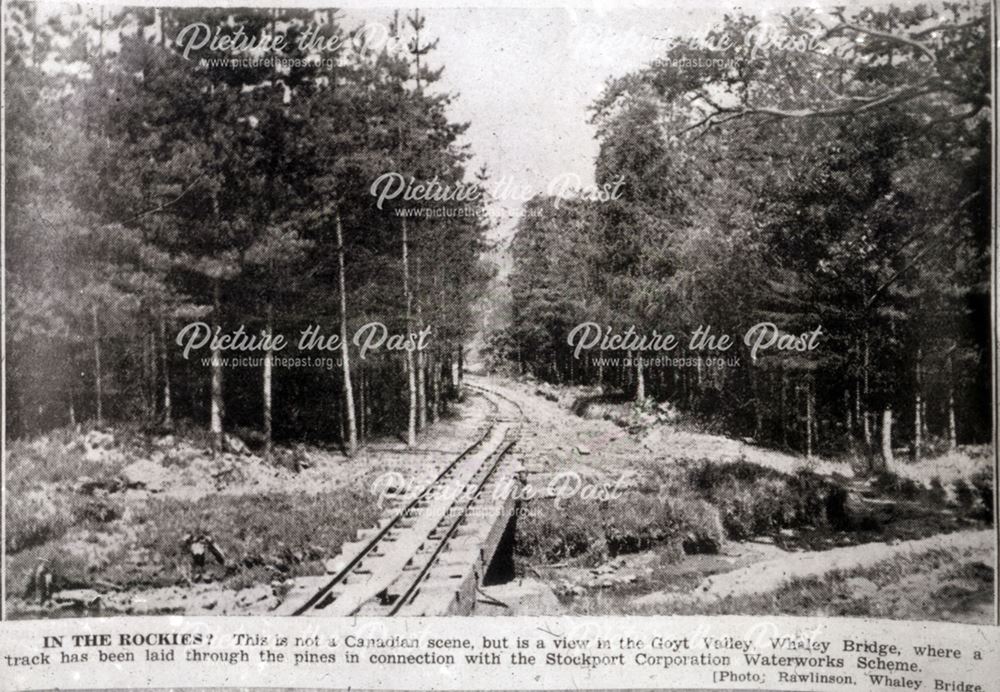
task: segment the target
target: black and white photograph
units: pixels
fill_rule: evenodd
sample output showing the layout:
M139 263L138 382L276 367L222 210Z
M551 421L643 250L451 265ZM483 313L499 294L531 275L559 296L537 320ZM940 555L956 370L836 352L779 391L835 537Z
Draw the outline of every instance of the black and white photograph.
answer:
M995 8L988 2L717 0L552 6L275 3L102 4L4 1L4 616L6 620L121 619L149 616L422 617L755 616L995 625L997 621L994 81ZM853 669L815 689L919 689L920 673L877 650L871 671ZM836 651L871 653L877 645L836 642Z

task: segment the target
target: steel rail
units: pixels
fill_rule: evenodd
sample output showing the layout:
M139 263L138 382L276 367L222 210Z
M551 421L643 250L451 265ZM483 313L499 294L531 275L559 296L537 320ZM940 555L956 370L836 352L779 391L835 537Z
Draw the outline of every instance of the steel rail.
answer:
M415 497L407 505L401 509L368 541L367 545L363 548L323 586L301 606L292 613L293 616L301 615L313 609L337 586L342 583L352 570L379 545L388 533L423 499L434 490L436 485L462 461L480 447L490 435L497 422L491 419L488 429L450 463ZM487 396L485 398L495 412L499 412L499 405Z

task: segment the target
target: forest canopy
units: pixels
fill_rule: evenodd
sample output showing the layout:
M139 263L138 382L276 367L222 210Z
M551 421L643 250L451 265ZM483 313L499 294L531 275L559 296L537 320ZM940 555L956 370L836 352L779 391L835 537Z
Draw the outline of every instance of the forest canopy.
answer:
M448 117L453 96L435 85L443 68L429 68L433 49L419 12L387 17L386 35L374 42L364 27L347 27L336 10L138 8L80 10L45 17L34 3L10 2L6 32L7 181L6 218L8 432L17 436L82 421L137 421L168 426L181 419L208 425L217 448L226 429L257 430L270 450L272 436L338 441L350 452L370 433L404 433L407 441L443 411L472 322L471 306L490 276L481 258L487 224L481 201L461 201L463 214L409 215L405 199L378 206L368 187L387 171L418 181L466 182L469 151L460 139L467 126ZM343 346L321 362L283 369L269 350L247 368L224 367L221 347L200 352L208 359L183 357L174 336L194 321L223 332L291 335L317 324ZM368 323L411 338L428 331L427 348L373 352L360 359L349 336ZM283 36L288 40L268 46L270 60L234 60L233 42L202 40L201 33ZM447 200L423 205L440 209L460 205Z
M706 35L675 37L649 66L609 80L591 112L600 146L594 172L598 183L624 177L624 195L602 203L559 204L541 195L530 203L513 240L512 323L491 335L486 354L552 382L598 383L644 402L666 399L737 434L807 452L858 449L881 451L882 463L892 463L894 446L918 456L931 444L949 445L990 439L990 129L991 125L989 7L983 2L902 8L887 6L821 11L794 9L767 23L751 14L730 14ZM612 330L679 335L675 357L696 356L684 344L699 327L732 335L736 343L721 366L609 356L597 349L576 353L566 336L585 321ZM799 336L821 326L824 338L814 350L770 350L752 358L741 336L760 323L772 323L780 334Z

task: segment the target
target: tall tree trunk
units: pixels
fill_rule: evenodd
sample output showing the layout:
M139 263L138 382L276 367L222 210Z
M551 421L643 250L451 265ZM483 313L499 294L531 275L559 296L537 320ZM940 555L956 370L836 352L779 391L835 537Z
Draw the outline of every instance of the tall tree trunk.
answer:
M359 438L363 443L367 438L367 426L366 405L367 407L366 395L367 379L364 361L359 361L359 383L358 390L359 394L358 407L358 430Z
M160 359L157 352L158 348L158 342L157 335L155 331L154 323L151 322L148 337L150 348L150 371L151 377L149 394L150 400L151 420L156 418L157 410L157 387L159 376L159 363Z
M861 399L860 380L855 377L854 386L854 424L861 425L862 421L861 404Z
M96 302L92 307L93 346L95 378L96 420L98 426L103 426L103 390L101 358L100 333L100 327L98 309Z
M844 421L845 425L845 433L848 437L852 437L853 430L852 405L850 389L846 386L843 391L844 405L844 413L845 417Z
M644 401L646 397L646 387L644 370L643 369L641 353L637 351L635 358L636 369L635 373L636 393L636 401L640 403Z
M432 422L437 422L440 416L441 380L441 368L436 355L431 355L431 385L432 389L431 418Z
M417 398L417 430L421 431L427 428L427 396L426 355L422 350L418 350L415 355L417 370L416 376ZM414 292L416 319L416 323L418 330L423 328L422 303L420 296L421 276L422 264L418 253L415 259L415 288Z
M166 335L167 331L166 322L166 318L161 311L159 322L159 332L160 336L163 380L163 397L162 401L163 409L163 424L167 427L172 427L173 423L172 418L172 407L171 380L169 368L169 353Z
M98 46L98 60L103 61L103 45L105 17L105 11L103 5L99 7Z
M762 415L761 398L759 388L758 376L752 362L749 365L749 373L754 420L754 430L753 435L754 439L759 441L761 439L763 426Z
M263 414L264 436L264 455L266 459L271 460L273 443L272 412L272 385L273 351L270 344L273 333L273 306L269 299L265 306L265 336L268 341L268 347L265 352L263 366Z
M428 419L428 413L427 392L426 355L422 350L418 350L415 355L416 359L416 369L417 375L416 379L417 395L417 426L418 430L423 430L427 427Z
M807 458L812 458L813 454L814 434L814 413L813 390L813 382L811 377L808 377L806 385L805 397L806 401L806 454Z
M881 441L881 451L884 468L889 471L892 471L894 467L894 459L892 445L893 412L890 406L886 405L883 411L882 418Z
M957 430L955 410L954 391L954 374L953 365L955 345L954 344L948 352L947 363L947 380L948 384L947 399L948 431L949 449L953 450L957 448Z
M684 408L690 411L691 407L690 376L690 368L682 368L681 373L680 382ZM687 351L685 350L683 355L687 356Z
M217 453L223 450L223 375L221 350L217 348L211 349L210 420L210 429L213 451ZM213 318L214 326L217 330L221 325L221 281L217 277L213 279Z
M870 448L872 444L872 415L869 409L870 383L869 377L870 361L870 349L868 336L866 332L864 340L863 373L863 395L864 399L863 408L863 421L864 419L863 431L865 444Z
M413 351L407 350L405 354L405 368L407 379L408 403L408 410L406 440L406 444L411 447L416 444L417 406L416 364Z
M224 441L223 420L224 415L223 388L223 375L221 350L217 348L211 348L210 406L210 433L213 452L218 453L223 450ZM221 276L213 276L212 281L213 307L212 313L213 327L213 333L218 332L221 328L222 317L221 312ZM219 238L220 216L220 208L217 190L212 189L211 198L213 228L216 242ZM209 86L209 95L214 97L214 85Z
M923 441L922 437L924 425L923 421L922 376L922 369L921 365L922 355L922 349L918 347L916 356L915 371L914 419L913 442L913 457L914 461L919 461L921 453L921 448Z
M417 394L416 367L413 349L407 348L405 352L405 360L408 394L408 412L406 440L406 445L413 447L416 443L417 407ZM406 217L402 221L402 254L403 286L405 301L405 317L406 331L412 334L412 294L410 285L409 266L408 231Z
M817 414L816 385L815 380L815 376L811 375L809 379L810 412L812 419L812 425L813 447L814 452L820 447L822 438L822 420Z
M142 382L140 390L142 399L143 419L146 424L152 419L153 413L151 405L153 392L155 386L150 366L149 335L146 333L143 325L143 330L140 338L141 348L142 372Z
M780 428L782 443L786 449L788 446L788 395L787 395L789 379L787 371L782 368L780 403Z
M339 277L338 282L339 297L341 354L344 396L346 416L346 429L345 452L348 456L352 456L356 452L358 440L353 391L352 387L347 322L346 284L345 267L345 251L341 218L338 210L335 217L335 223L337 236ZM405 245L405 225L404 228L404 265L406 252Z

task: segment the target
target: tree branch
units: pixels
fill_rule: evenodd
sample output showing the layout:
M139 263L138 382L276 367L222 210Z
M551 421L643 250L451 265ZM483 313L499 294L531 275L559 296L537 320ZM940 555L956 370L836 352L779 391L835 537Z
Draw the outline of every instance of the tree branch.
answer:
M891 286L905 273L914 266L932 249L938 245L949 236L942 234L930 242L919 252L902 268L880 285L865 303L865 308L870 308L878 297ZM980 195L980 190L965 197L954 210L933 229L931 235L939 234L942 229L954 220L965 207L973 200Z
M951 25L947 24L943 24L916 32L910 35L911 38L918 39L939 31L952 31L970 27L983 22L985 18L979 18L962 23Z
M940 90L930 86L931 79L921 83L865 100L860 97L847 105L826 109L813 109L809 108L790 110L766 107L756 107L752 106L737 108L717 107L716 111L709 114L681 130L679 134L684 134L689 131L703 126L707 128L739 118L754 115L762 115L777 119L812 119L829 118L855 114L893 104L908 101Z
M178 202L182 198L205 176L204 172L199 175L174 198L156 207L136 214L119 222L125 224L136 220L147 215L160 212Z
M862 34L867 35L887 41L898 43L912 47L925 54L933 63L937 63L937 57L933 50L928 46L910 37L893 34L863 27L845 20L841 11L833 14L840 20L841 24L835 27L830 31L835 32L842 29L847 29Z
M963 121L974 117L986 107L986 103L982 103L973 107L968 111L958 113L929 121L924 127L929 128L942 124Z

